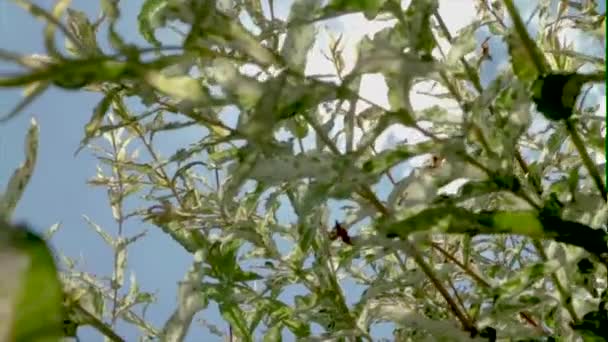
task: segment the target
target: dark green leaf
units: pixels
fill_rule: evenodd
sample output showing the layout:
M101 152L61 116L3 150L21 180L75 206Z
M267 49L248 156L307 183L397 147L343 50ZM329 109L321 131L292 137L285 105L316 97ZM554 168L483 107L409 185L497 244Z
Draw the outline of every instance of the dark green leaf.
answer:
M533 91L533 98L538 110L548 119L555 121L568 119L573 114L573 110L582 87L587 79L581 75L576 73L567 73L559 74L558 73L541 76L535 81L532 87Z

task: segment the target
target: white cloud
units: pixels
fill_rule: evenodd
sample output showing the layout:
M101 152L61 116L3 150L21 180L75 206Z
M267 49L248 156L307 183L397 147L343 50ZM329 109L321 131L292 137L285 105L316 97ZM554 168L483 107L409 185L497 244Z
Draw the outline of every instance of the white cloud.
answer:
M338 19L339 23L337 29L340 29L344 36L343 40L345 44L344 53L345 60L348 70L352 67L356 61L356 47L359 41L365 36L372 36L379 31L395 24L395 20L389 21L368 20L361 14L352 14L343 16ZM475 17L475 9L472 0L441 0L439 3L439 12L450 32L453 34L473 21ZM388 108L388 99L386 93L387 88L382 77L377 75L366 77L361 86L361 95ZM415 109L429 107L429 98L426 96L413 96L412 103ZM442 48L447 48L447 43L441 42ZM410 1L403 1L404 8L408 5ZM436 104L434 101L431 105Z
M439 4L439 12L451 33L453 33L472 22L476 17L476 10L473 1L469 0L441 0Z

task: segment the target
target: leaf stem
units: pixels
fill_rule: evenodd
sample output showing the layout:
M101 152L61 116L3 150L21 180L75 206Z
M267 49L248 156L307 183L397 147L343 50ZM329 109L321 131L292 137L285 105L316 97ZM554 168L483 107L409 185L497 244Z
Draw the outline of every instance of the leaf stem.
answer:
M111 317L112 326L115 326L118 318L119 290L122 286L122 278L125 270L119 270L125 266L120 264L120 253L126 253L126 251L121 252L121 248L127 249L126 244L124 247L120 246L122 239L124 224L123 206L125 193L123 169L120 163L120 150L126 147L125 143L117 133L117 131L110 131L110 137L112 148L112 154L114 167L112 169L117 182L115 191L108 191L109 201L114 213L114 217L117 222L117 232L118 244L114 246L113 265L114 268L111 280L111 286L113 294Z

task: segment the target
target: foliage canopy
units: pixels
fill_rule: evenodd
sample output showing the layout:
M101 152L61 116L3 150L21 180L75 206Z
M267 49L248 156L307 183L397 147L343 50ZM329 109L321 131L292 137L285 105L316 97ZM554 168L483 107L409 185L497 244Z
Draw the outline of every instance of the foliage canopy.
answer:
M9 120L51 86L103 94L84 130L82 145L95 153L101 165L89 185L108 188L110 206L119 230L112 235L87 218L89 224L114 251L114 271L108 283L76 270L70 258L64 258L68 270L61 274L65 295L64 331L73 335L79 325L92 325L111 340L122 340L113 329L119 319L140 328L142 339L184 340L195 315L215 302L235 337L243 341L318 340L373 340L373 326L391 321L395 340L536 340L607 339L608 210L605 169L605 113L596 114L598 104L584 100L592 82L605 82L605 59L580 52L559 38L567 25L605 45L605 19L596 2L539 1L534 12L538 19L538 34L531 36L513 1L476 1L477 19L457 33L449 32L438 10L439 0L374 0L346 1L294 0L287 18L276 17L272 0L145 0L137 18L139 30L150 46L143 48L127 42L115 28L121 11L119 0L101 0L103 15L95 22L62 0L49 11L26 0L12 0L48 24L44 32L47 55L22 56L0 49L0 57L25 68L22 74L0 77L0 87L25 87L25 97L1 121ZM154 302L154 296L140 289L134 275L126 285L127 248L145 235L125 236L122 226L138 218L161 230L194 256L193 265L179 285L177 307L163 326L154 326L141 317L142 308ZM335 65L335 75L316 75L307 68L309 53L318 42L320 22L359 12L370 20L386 20L387 27L359 41L355 65L346 65L341 37L332 39L326 56ZM0 214L9 219L32 173L36 154L37 126L29 133L25 163L14 173L0 201ZM480 67L492 57L486 41L479 47L475 35L482 31L507 45L509 63L484 86L480 80ZM205 135L196 143L166 157L157 152L154 137L161 132L179 132L188 127L201 127ZM423 81L445 91L431 96L455 100L460 108L454 112L440 106L416 109L410 99ZM388 108L362 97L359 90L366 75L381 74L388 86ZM396 124L419 136L386 149L378 143L380 136ZM181 42L172 47L160 41L158 29L175 29ZM288 304L282 294L293 283L307 289ZM350 301L347 280L365 287L362 295ZM137 113L127 103L137 97L148 109ZM141 207L130 211L124 201L136 196ZM57 31L65 38L65 52L54 43ZM112 52L99 47L104 32ZM418 157L430 160L422 165L412 162ZM404 163L413 169L403 174Z

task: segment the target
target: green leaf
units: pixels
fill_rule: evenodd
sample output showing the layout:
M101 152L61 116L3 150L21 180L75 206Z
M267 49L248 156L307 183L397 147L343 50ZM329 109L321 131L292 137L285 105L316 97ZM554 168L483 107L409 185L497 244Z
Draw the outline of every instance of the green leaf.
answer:
M103 120L110 106L117 96L118 90L112 90L105 95L95 108L91 117L88 123L84 126L85 135L80 144L80 146L76 152L77 153L88 144L91 139L97 136L100 132L100 127L102 126Z
M123 238L118 238L115 248L116 257L115 264L115 269L113 273L112 280L111 284L113 289L119 289L123 286L124 282L124 274L127 264L127 241Z
M166 20L164 11L170 6L170 0L146 0L142 5L138 18L138 25L139 31L146 41L156 46L161 46L161 42L157 40L154 34L155 29L163 26Z
M246 341L253 341L251 334L248 329L246 320L242 310L235 304L228 304L220 303L219 307L223 318L230 323L230 324L237 336L242 338Z
M439 4L438 0L412 0L405 13L404 31L409 35L409 47L420 56L431 56L433 50L436 46L434 35L432 29L432 25L431 18L439 8Z
M0 271L4 276L0 277L0 287L2 291L0 295L0 338L4 341L58 341L63 334L62 328L63 312L63 299L62 286L60 282L52 253L41 238L24 227L15 227L1 220L0 225Z
M145 76L145 80L153 87L162 93L169 96L178 101L184 101L192 105L200 106L208 103L209 97L207 91L203 86L200 80L198 80L189 76L182 76L168 77L157 71L149 71Z
M74 10L68 8L66 22L69 31L78 41L81 46L74 46L69 39L66 39L66 49L71 53L77 57L84 58L101 54L102 52L97 45L96 36L96 28L92 26L85 13L80 11Z
M324 7L322 11L322 17L326 17L337 16L354 12L364 12L365 16L368 20L374 19L387 1L388 0L332 0L329 4Z
M239 249L243 243L241 239L237 239L230 235L224 239L224 242L215 242L211 247L207 256L208 262L212 267L213 271L211 275L223 281L234 282L244 282L261 279L261 276L253 272L242 270L238 263L237 256Z
M51 79L54 85L67 89L78 89L100 83L107 82L117 82L124 78L131 78L137 76L141 66L135 63L110 60L106 58L89 58L91 59L81 60L69 61L49 67L45 72L47 77Z
M10 219L17 204L21 198L30 179L33 173L36 162L39 142L39 130L37 122L32 118L25 140L25 161L12 175L3 193L0 194L0 219Z
M273 132L280 121L294 119L300 121L298 133L302 134L308 123L304 122L307 115L319 104L327 100L335 98L336 91L332 87L319 84L297 84L295 81L288 78L285 72L275 78L265 82L264 89L265 94L275 94L271 96L264 96L257 104L254 111L248 115L240 115L237 128L241 131L247 134L250 138L254 139L258 142L271 140L271 136L268 132ZM297 119L300 114L301 118Z
M225 16L219 15L215 15L211 26L207 27L212 35L208 36L222 45L227 45L251 57L257 63L263 66L268 66L278 64L277 60L274 53L260 43L259 39L250 32L238 21L233 20ZM212 36L217 34L217 37Z
M308 135L309 129L308 123L301 115L297 115L290 119L286 123L286 127L296 138L303 139Z
M538 239L542 238L549 239L581 247L600 258L604 263L608 263L605 257L608 253L608 234L601 230L597 230L580 223L561 219L551 215L539 215L535 210L487 211L475 214L467 210L449 205L443 205L422 210L400 221L388 222L381 219L378 223L379 230L389 237L398 237L405 238L410 234L417 231L427 231L462 234L473 236L481 234L512 234L525 236Z
M486 180L484 181L470 181L463 185L459 190L457 197L459 201L463 201L468 199L485 195L501 190L494 180Z
M281 54L290 68L300 73L304 73L308 53L315 41L316 35L314 24L307 24L295 25L289 28L281 52ZM300 21L304 21L312 19L315 13L321 4L321 0L297 0L293 2L288 20L289 22Z
M362 167L363 171L374 174L379 174L384 172L396 165L406 160L418 155L425 154L438 149L437 144L432 141L425 142L412 145L402 145L397 148L383 151L364 163Z
M513 71L520 81L525 82L533 82L538 76L538 71L526 47L518 36L516 32L511 32L506 38L511 64ZM538 55L542 55L540 51Z
M282 340L282 336L281 334L282 330L282 326L279 325L275 325L271 327L265 332L263 339L263 342L281 342Z

